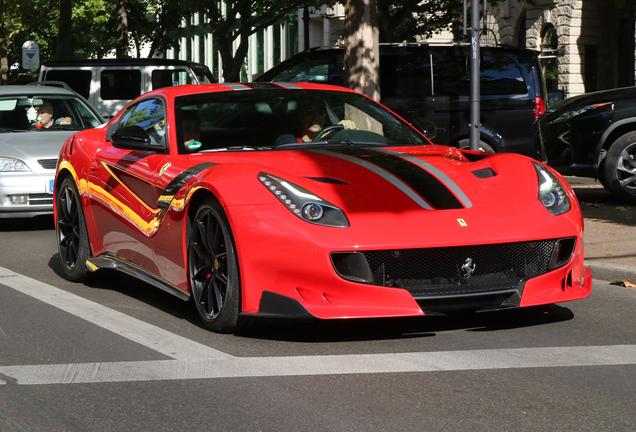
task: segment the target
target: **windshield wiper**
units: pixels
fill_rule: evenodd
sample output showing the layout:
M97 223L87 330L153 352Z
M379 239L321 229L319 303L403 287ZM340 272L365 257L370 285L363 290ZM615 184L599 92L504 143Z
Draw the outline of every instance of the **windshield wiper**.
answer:
M277 149L284 148L299 147L322 146L386 146L391 144L386 143L370 142L357 141L353 141L341 139L333 139L331 140L312 141L304 142L296 142L281 144L276 146Z
M252 151L271 150L271 147L261 147L241 146L228 146L230 147L216 148L203 150L199 153L210 152L214 152L235 151Z

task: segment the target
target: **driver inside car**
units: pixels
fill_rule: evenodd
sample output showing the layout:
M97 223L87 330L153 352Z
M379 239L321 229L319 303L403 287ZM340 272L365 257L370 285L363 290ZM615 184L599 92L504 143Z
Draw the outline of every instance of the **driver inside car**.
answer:
M300 123L300 139L304 142L311 142L325 126L327 115L326 109L324 105L316 104L303 104L298 107L298 115ZM342 120L337 123L345 128L343 129L357 130L356 124L351 120Z
M48 128L54 125L68 125L72 124L72 119L69 117L62 117L55 119L54 116L54 111L53 107L51 103L47 101L43 101L43 103L36 108L37 112L37 118L35 127L38 127L37 124L41 124L40 128Z

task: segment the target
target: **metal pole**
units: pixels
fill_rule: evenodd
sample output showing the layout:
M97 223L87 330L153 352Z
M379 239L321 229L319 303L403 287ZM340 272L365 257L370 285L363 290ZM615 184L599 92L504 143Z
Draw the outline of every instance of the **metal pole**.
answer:
M480 33L479 22L479 12L480 0L472 0L471 15L471 48L470 71L470 97L469 101L470 107L470 115L469 113L470 122L469 126L470 130L469 140L471 150L479 150L480 134L480 57L479 35Z

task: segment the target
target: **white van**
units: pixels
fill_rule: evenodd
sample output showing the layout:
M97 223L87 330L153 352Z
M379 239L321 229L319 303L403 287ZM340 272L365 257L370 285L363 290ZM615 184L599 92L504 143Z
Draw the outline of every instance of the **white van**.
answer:
M186 84L201 84L217 82L206 65L186 61L163 59L94 59L87 60L53 61L43 62L40 70L39 81L61 81L67 84L75 91L88 100L105 119L112 117L131 100L151 90L164 87Z

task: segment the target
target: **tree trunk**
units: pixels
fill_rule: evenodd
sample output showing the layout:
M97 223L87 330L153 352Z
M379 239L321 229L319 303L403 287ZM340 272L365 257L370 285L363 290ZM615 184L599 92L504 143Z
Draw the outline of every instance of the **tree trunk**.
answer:
M124 58L128 57L129 40L128 31L127 13L126 8L126 4L125 0L117 0L117 30L116 53L116 58Z
M60 12L56 50L56 60L68 60L72 58L72 51L71 47L72 35L72 0L60 0Z
M362 93L375 100L380 102L379 53L378 17L375 0L347 0L345 8L345 47L344 62L345 66L344 77L346 86Z
M9 69L8 65L7 42L5 20L5 11L4 0L0 0L0 84L8 84L8 73Z

